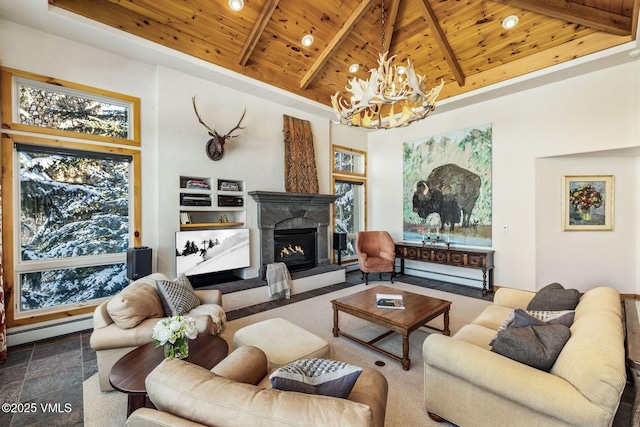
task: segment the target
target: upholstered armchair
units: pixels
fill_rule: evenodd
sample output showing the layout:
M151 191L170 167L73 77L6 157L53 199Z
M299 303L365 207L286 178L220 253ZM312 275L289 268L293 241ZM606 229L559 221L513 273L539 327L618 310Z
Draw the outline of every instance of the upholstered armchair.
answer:
M100 387L102 391L112 390L109 380L110 369L123 356L137 347L152 342L153 327L162 318L168 316L157 289L157 281L171 281L162 273L154 273L133 282L115 296L96 307L93 317L93 331L90 338L90 345L96 353ZM199 304L185 314L195 319L199 333L219 334L225 326L226 316L222 307L222 296L220 290L194 290Z
M265 353L256 347L244 346L235 350L210 371L196 365L177 359L166 359L150 373L145 382L148 396L157 409L139 408L129 416L126 426L133 427L172 426L178 427L213 426L278 426L289 425L323 427L336 425L378 427L384 426L388 390L388 384L384 375L372 368L364 367L347 398L280 390L272 388L269 376L268 362Z
M358 257L360 268L366 283L368 286L368 273L380 273L380 277L382 277L381 273L391 273L391 283L393 283L393 279L395 275L394 264L395 266L395 245L393 240L387 231L359 231L356 237L356 250Z

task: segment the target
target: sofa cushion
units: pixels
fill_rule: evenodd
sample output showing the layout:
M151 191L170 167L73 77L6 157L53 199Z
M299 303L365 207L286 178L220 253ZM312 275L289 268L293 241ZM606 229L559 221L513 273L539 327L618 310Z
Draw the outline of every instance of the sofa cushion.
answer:
M152 371L145 381L146 388L149 398L158 409L200 424L210 426L233 426L330 425L338 420L344 425L382 425L382 422L374 424L374 416L370 405L386 401L386 390L382 390L367 404L344 399L267 389L249 384L240 383L217 375L201 367L182 360L168 358ZM376 370L371 374L381 377ZM379 416L384 421L383 409Z
M361 368L340 361L314 358L294 361L277 369L269 377L272 387L280 390L300 392L310 394L317 394L341 398L347 398L361 373Z
M157 289L165 311L166 315L171 316L184 315L194 308L201 304L193 289L187 277L183 273L174 280L160 280L156 281Z
M112 298L107 302L106 307L107 312L115 324L122 329L129 329L134 327L147 318L160 318L164 316L164 310L156 289L151 285L147 283L138 283L134 282Z
M492 351L538 369L546 371L550 370L571 335L569 328L563 325L546 325L544 326L529 326L518 328L509 328L499 331L493 344Z
M579 298L579 291L575 289L565 289L560 283L552 283L539 290L527 306L527 310L536 311L574 310L578 304Z

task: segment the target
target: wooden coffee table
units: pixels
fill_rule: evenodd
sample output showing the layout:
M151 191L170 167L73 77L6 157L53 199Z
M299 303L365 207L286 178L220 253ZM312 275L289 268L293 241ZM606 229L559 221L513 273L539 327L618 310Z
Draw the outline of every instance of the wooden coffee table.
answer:
M127 417L138 408L145 406L146 396L145 380L149 373L164 360L163 348L156 348L153 342L141 346L125 355L114 364L110 372L109 380L114 389L128 394ZM199 334L197 338L189 341L189 357L185 360L208 369L212 368L228 355L228 345L225 340L220 337L207 334Z
M422 326L439 331L446 335L450 335L449 324L449 313L451 302L409 292L385 286L378 286L341 298L331 301L334 312L333 336L337 337L341 335L358 343L381 353L401 363L404 370L409 370L410 366L409 351L409 334ZM343 332L339 328L339 311L341 311L389 329L389 331L367 342ZM394 332L398 332L403 336L402 351L402 357L393 354L373 345L373 344ZM406 309L376 308L376 297L377 293L402 295ZM444 313L444 325L443 330L424 325Z

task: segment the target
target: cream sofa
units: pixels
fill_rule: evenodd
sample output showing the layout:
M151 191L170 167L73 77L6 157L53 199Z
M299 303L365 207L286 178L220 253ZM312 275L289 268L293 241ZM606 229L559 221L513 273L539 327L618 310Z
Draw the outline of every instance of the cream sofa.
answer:
M165 316L163 306L157 291L156 280L169 280L164 274L154 273L133 282L112 298L96 307L93 317L93 331L90 338L90 345L96 352L100 386L102 391L112 390L109 380L109 374L112 366L123 356L139 346L152 342L153 327L159 320ZM195 318L199 333L219 334L224 327L226 320L222 305L222 296L219 290L194 290L202 304L190 311L187 315Z
M440 417L460 426L611 426L626 382L624 333L620 295L614 288L600 287L588 291L581 296L577 306L569 340L564 346L550 372L544 372L490 351L490 342L503 322L514 308L525 309L535 294L527 291L502 288L495 293L494 304L488 307L470 324L465 326L452 337L432 334L423 343L424 373L424 397L426 409L434 419Z
M187 362L175 359L166 359L148 375L146 382L147 394L157 409L141 408L132 413L127 420L127 427L169 426L178 427L211 426L312 426L316 427L351 426L384 427L388 387L385 377L379 371L364 367L347 399L271 389L268 373L268 362L264 353L256 347L244 346L233 352L210 371Z

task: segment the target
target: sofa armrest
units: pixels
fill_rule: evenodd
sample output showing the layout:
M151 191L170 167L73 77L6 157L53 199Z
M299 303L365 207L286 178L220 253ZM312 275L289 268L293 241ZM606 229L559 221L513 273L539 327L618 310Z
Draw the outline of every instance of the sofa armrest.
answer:
M534 292L510 288L499 288L495 293L493 302L494 304L508 307L526 309L529 303L537 293Z
M97 351L113 349L119 348L136 347L146 344L153 341L152 336L154 325L161 319L155 318L144 320L134 328L126 329L119 328L115 323L99 329L94 329L90 338L90 345L93 350Z
M249 384L256 385L268 374L268 361L266 356L263 351L256 347L248 346L243 346L236 349L211 370L215 374L235 381Z
M113 321L107 311L107 300L96 307L93 314L93 328L98 329L106 327L113 323Z
M197 423L176 416L169 413L147 408L140 408L132 413L128 418L126 422L126 427L147 427L160 426L164 427L168 426L177 427L200 427L204 425Z
M368 367L363 367L362 372L355 384L348 398L349 400L367 405L371 410L373 417L374 427L384 427L388 392L388 383L383 374L376 370Z
M199 300L201 304L216 304L222 306L222 294L220 290L216 289L214 290L194 290L195 293Z
M593 417L600 409L567 381L555 375L531 367L464 341L445 336L433 334L428 336L423 345L423 358L425 365L425 378L428 379L428 369L437 369L461 380L475 385L497 396L503 396L506 401L512 401L536 411L555 418L562 416L563 420L573 425L590 425ZM432 387L425 379L425 389Z

